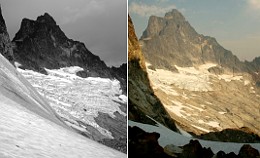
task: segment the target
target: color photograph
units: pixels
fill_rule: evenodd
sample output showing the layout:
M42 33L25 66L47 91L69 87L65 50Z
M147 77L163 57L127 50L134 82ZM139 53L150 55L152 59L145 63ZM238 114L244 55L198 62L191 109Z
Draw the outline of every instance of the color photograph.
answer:
M260 1L254 0L225 0L215 1L201 0L197 1L181 0L128 0L128 7L128 78L129 93L128 110L128 157L148 157L152 158L167 157L191 158L200 157L208 158L217 157L258 157L260 146L260 71Z

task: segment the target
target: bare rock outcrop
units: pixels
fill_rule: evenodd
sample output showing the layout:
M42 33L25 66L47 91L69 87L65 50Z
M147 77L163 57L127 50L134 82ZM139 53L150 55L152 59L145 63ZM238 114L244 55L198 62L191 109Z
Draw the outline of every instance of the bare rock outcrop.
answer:
M143 56L141 51L139 45L135 32L133 24L129 15L128 20L128 57L129 77L128 81L129 87L129 100L128 109L129 107L128 115L129 119L135 121L153 124L153 122L147 116L147 115L168 127L173 130L177 130L176 129L174 122L164 108L162 104L159 99L155 96L150 84L146 70Z
M12 45L10 41L9 34L8 34L6 26L5 21L2 15L2 11L0 7L0 51L2 55L6 58L14 65L14 58L13 54Z

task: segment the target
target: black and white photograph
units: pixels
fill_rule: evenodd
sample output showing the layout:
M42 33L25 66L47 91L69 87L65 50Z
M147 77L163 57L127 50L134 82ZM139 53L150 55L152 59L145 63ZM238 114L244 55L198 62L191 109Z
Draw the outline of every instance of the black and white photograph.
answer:
M85 158L90 157L101 158L125 158L127 151L127 0L49 0L1 0L0 19L0 117L0 158L39 158L43 157L56 158Z
M0 158L260 158L260 0L0 0Z

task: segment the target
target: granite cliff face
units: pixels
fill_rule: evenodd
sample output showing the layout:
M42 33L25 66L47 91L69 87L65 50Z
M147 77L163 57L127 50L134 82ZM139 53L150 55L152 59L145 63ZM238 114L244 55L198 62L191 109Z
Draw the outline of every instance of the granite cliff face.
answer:
M21 68L31 69L38 72L46 73L45 68L51 69L55 69L63 67L74 66L80 66L85 70L78 72L78 75L82 77L101 77L112 78L110 70L102 60L97 56L93 54L87 49L83 43L69 39L60 28L49 14L45 13L44 15L40 16L35 20L23 19L19 30L14 37L13 42L15 44L14 53L17 62L18 62L22 65Z
M259 68L260 60L259 56L250 62L242 62L237 57L217 43L216 39L206 36L197 33L185 19L181 13L174 9L166 14L162 17L151 16L147 27L139 41L146 61L147 70L150 81L155 94L163 104L165 108L178 125L186 131L198 135L213 132L217 132L229 129L241 130L246 129L245 133L253 133L260 136L259 115L259 111L254 109L259 109L260 86Z
M218 43L215 38L198 34L180 12L174 9L170 12L166 13L164 17L160 17L152 16L149 18L148 25L146 29L140 39L140 42L142 46L142 50L147 61L151 63L154 67L159 68L164 68L170 70L176 70L174 65L183 66L192 66L202 64L208 62L212 62L217 63L222 66L230 70L234 70L239 71L245 69L243 64L239 60L238 58L229 51L225 49L220 45Z
M168 127L172 129L172 130L176 130L176 128L173 120L171 119L158 98L154 94L150 84L146 70L143 56L141 51L139 45L137 38L135 34L134 27L129 15L128 20L128 57L129 77L128 81L129 87L129 102L128 109L129 107L128 115L129 119L140 122L153 124L154 122L149 119L147 115Z
M6 58L13 64L14 64L14 59L12 47L9 36L9 34L8 34L6 26L5 21L3 18L1 8L0 9L0 42L1 40L0 47L0 51L2 55Z

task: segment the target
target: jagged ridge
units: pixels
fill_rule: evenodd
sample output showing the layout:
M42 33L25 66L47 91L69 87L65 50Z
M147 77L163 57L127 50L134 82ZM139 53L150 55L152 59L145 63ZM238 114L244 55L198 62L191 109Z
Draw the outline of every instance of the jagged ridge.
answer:
M140 39L140 42L142 46L142 50L147 61L151 63L154 67L159 68L164 68L170 70L176 70L174 65L183 66L191 66L200 65L209 62L216 63L224 68L230 71L241 72L255 72L256 69L259 70L259 66L253 61L246 64L238 59L232 52L224 48L217 42L215 38L198 34L195 30L178 10L174 9L167 13L166 13L164 17L160 17L152 16L149 18L148 25Z
M2 11L0 7L0 42L1 40L0 47L0 51L2 55L6 58L13 64L14 64L14 59L12 47L9 36L9 34L8 34L6 26L5 21L2 15Z
M102 60L97 56L93 54L87 49L83 43L69 39L60 28L56 23L54 19L47 13L43 15L38 17L36 21L27 19L23 19L21 25L20 30L16 34L13 41L16 47L14 49L14 55L17 61L21 64L23 68L30 69L34 70L39 72L46 73L44 68L52 69L56 69L61 67L72 66L79 66L85 69L77 74L83 77L103 77L112 78L110 70Z

